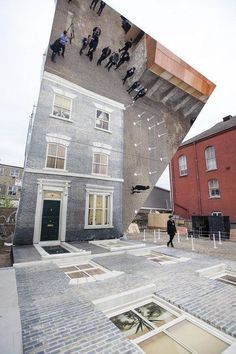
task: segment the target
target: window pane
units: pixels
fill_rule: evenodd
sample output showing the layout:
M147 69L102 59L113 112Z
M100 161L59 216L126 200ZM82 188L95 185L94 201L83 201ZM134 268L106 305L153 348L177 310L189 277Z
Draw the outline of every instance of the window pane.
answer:
M103 200L103 196L97 196L96 201L96 208L102 208Z
M100 170L99 172L99 165L98 164L94 164L93 167L93 173L99 174Z
M61 111L61 117L64 118L69 119L70 117L70 111L63 109Z
M93 209L89 209L88 216L88 225L93 225Z
M190 348L200 354L219 354L223 352L229 345L215 336L211 334L194 324L186 320L185 320L171 327L167 331L169 332L185 344Z
M159 327L175 319L176 317L168 311L160 306L153 302L152 302L138 308L134 309L142 315L142 316L146 318L156 326L154 327Z
M107 155L100 155L101 163L103 164L107 164L107 157L108 159Z
M108 122L103 122L102 128L106 130L108 130L109 125Z
M56 159L57 158L48 156L47 160L47 164L46 167L53 168L55 167L55 163Z
M95 218L95 224L98 225L102 225L102 210L97 209L96 211Z
M101 167L100 170L100 174L106 175L107 173L107 166L99 166Z
M57 150L57 156L60 157L64 158L65 156L65 147L61 145L57 145L58 149Z
M56 167L54 168L63 169L64 169L64 159L61 159L57 158L56 161Z
M152 354L186 354L190 353L189 351L185 349L171 338L167 335L164 333L160 333L154 336L153 336L138 344L145 353Z
M134 339L148 332L152 329L145 321L138 316L132 311L128 311L123 313L116 316L110 318L110 319L120 330L123 333L130 339Z
M56 144L49 144L48 151L48 155L56 156L57 146Z
M93 208L94 196L90 194L89 197L89 208Z
M94 162L96 163L100 163L100 154L94 154Z
M109 224L109 218L108 209L105 209L104 214L104 224L107 225Z

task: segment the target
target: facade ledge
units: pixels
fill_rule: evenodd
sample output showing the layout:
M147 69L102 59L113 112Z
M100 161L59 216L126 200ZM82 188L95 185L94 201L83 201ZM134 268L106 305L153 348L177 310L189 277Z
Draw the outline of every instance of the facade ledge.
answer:
M48 174L60 176L75 177L83 178L88 179L93 179L111 181L124 183L124 179L122 178L114 178L110 177L93 175L87 174L75 173L69 172L66 170L58 170L45 168L41 169L27 168L26 167L25 172L39 174Z
M106 225L108 226L104 225L88 225L83 227L85 228L83 229L110 229L114 228L114 226Z
M62 117L56 116L52 114L51 115L50 113L49 118L52 118L64 121L64 122L73 123L74 121L70 119L67 119Z
M112 134L112 131L110 130L103 129L95 126L95 129L100 131L104 131L103 132Z

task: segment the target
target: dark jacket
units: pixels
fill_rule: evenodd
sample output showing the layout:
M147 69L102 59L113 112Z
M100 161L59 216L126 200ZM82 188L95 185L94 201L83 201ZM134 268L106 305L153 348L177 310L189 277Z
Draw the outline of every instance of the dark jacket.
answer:
M176 221L172 220L169 219L167 223L167 232L168 234L173 236L177 232L176 229L175 222Z
M62 47L62 46L60 42L60 38L58 39L51 45L50 46L50 47L53 51L54 52L58 53Z
M108 57L111 53L111 49L108 47L106 47L102 49L102 55L101 55L104 59Z
M119 60L119 54L117 52L113 52L109 59L109 62L110 60L113 64L117 64Z

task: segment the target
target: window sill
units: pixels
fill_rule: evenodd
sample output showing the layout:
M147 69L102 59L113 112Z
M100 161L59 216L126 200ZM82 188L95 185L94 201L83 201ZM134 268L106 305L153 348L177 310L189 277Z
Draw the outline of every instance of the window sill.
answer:
M217 169L218 168L214 168L210 169L206 169L206 172L216 171Z
M211 196L208 198L213 199L220 199L222 197L220 196Z
M91 175L93 176L97 176L106 177L110 178L112 176L105 174L101 174L93 173L92 171Z
M69 171L64 169L50 168L44 167L43 170L48 171L54 171L63 172L67 172Z
M108 133L112 134L112 131L110 130L103 129L95 126L95 129Z
M87 225L83 227L85 228L83 229L107 229L114 228L114 226L106 225Z
M51 115L48 116L51 118L58 119L69 123L73 123L74 121L70 119L65 118L57 116L51 114Z
M185 177L189 175L187 174L181 174L183 175L179 175L179 177Z

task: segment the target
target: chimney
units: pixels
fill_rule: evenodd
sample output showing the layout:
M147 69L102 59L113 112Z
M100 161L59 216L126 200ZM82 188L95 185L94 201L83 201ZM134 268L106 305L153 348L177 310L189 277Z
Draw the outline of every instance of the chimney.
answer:
M223 118L223 122L225 122L231 119L232 117L232 115L229 115Z

